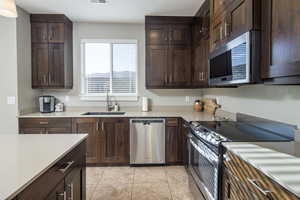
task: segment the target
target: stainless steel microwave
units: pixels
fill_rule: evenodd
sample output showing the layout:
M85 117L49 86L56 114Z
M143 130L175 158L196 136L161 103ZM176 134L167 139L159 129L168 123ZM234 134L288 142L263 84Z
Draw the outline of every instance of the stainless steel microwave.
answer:
M209 63L209 70L210 78L209 82L211 86L223 86L238 85L254 83L260 82L260 33L256 31L250 31L252 32L247 32L214 51L214 52L210 54Z

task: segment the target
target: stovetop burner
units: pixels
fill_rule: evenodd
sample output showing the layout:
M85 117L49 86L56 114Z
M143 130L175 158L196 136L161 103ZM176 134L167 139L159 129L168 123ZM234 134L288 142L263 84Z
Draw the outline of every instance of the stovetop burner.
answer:
M291 141L294 139L286 135L270 131L270 127L277 129L276 128L277 124L269 123L261 124L260 122L259 127L254 125L259 123L256 123L249 124L244 122L224 121L209 121L205 122L197 121L193 121L190 125L195 135L215 146L221 145L220 143L229 141L236 142L266 142L277 141L275 142L282 141Z

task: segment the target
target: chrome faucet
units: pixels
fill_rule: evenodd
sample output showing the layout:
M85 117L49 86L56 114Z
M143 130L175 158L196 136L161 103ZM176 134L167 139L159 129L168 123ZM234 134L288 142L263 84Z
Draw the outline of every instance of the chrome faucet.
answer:
M108 112L112 110L113 109L113 105L110 103L112 103L109 97L109 90L107 90L106 93L106 111L108 111Z

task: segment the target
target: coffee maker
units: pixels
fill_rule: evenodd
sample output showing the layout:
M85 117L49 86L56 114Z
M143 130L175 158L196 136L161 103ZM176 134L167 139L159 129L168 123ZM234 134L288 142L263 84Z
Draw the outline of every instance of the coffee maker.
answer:
M43 113L51 113L55 111L55 97L53 96L40 96L39 98L39 102L40 112Z

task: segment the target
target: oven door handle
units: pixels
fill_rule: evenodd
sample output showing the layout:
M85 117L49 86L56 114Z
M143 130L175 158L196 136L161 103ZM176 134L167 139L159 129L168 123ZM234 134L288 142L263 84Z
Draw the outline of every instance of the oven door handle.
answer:
M216 157L213 157L213 154L210 154L210 156L207 156L204 151L205 150L202 150L197 144L196 145L194 141L190 139L191 140L189 140L191 144L197 151L199 153L211 162L216 165L218 165L218 159L217 155Z

